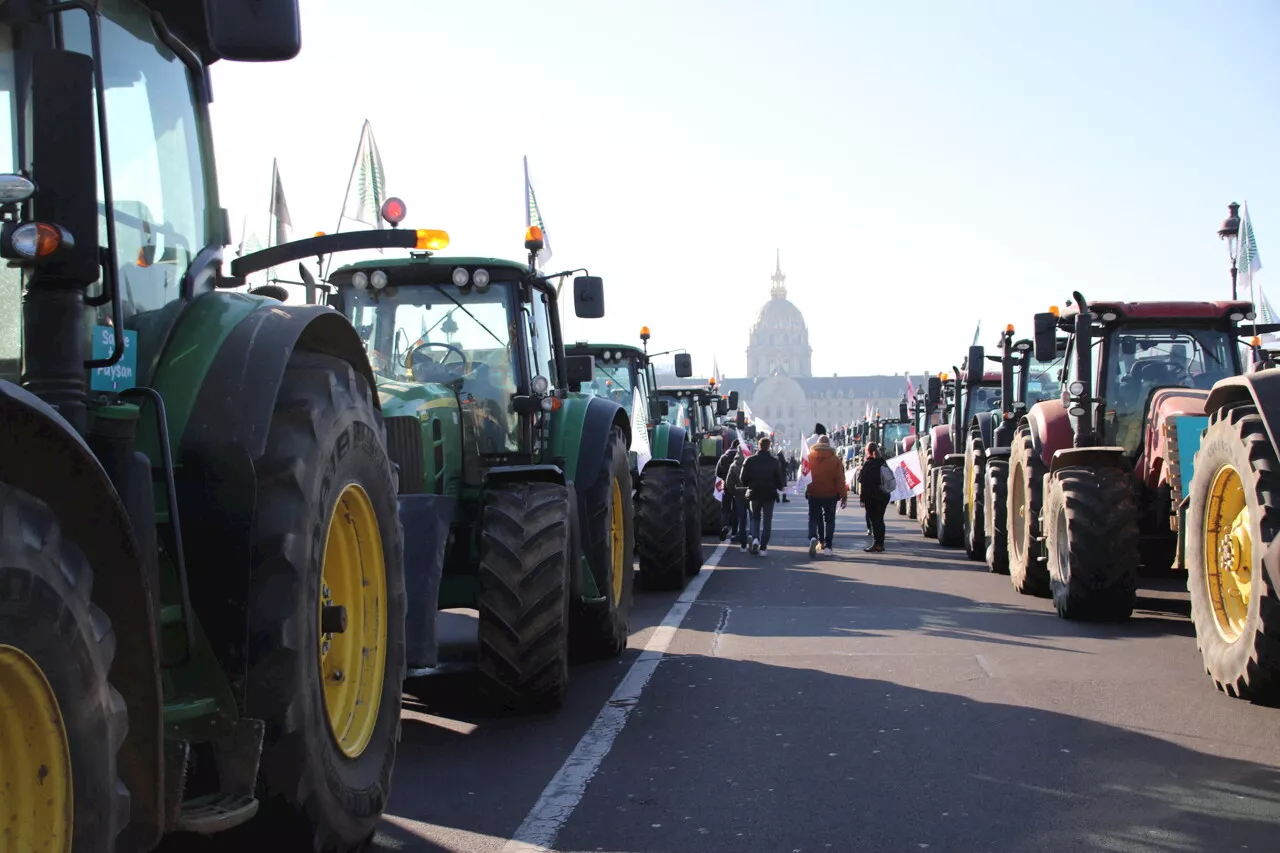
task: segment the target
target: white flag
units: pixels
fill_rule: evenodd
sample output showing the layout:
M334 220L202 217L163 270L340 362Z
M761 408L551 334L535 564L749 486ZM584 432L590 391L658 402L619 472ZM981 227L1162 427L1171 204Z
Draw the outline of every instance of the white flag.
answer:
M370 122L366 120L363 125L352 173L349 182L340 219L348 219L379 229L383 227L381 208L386 196L385 174L380 154L373 135Z
M804 496L808 486L812 481L812 475L809 460L809 455L811 447L811 441L816 440L816 435L806 438L802 433L801 440L800 471L795 483L791 488L791 494L798 496Z
M891 502L906 500L913 496L923 495L924 488L919 457L914 451L909 451L886 461L895 475L896 486L890 497Z
M641 428L634 431L632 445L637 454L637 473L642 472L647 462L651 460L652 456L647 428ZM641 412L641 402L638 388L633 391L632 412Z
M549 236L537 203L536 196L530 181L528 165L526 155L524 162L525 193L526 199L526 228L536 226L541 229L542 235L543 248L538 251L535 259L536 265L539 269L543 269L552 256L552 252L549 240Z

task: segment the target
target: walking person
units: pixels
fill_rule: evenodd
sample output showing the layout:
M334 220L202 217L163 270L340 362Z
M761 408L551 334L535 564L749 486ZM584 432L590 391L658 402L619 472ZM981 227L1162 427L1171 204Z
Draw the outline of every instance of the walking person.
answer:
M781 495L781 499L784 503L789 502L788 494L790 482L789 469L790 471L789 463L784 453L779 452L775 458L782 472L783 482L783 490Z
M875 553L884 552L885 526L884 518L893 489L893 474L887 463L881 456L879 446L874 443L868 443L866 450L866 456L859 473L859 490L860 500L866 510L867 519L872 531L873 543L862 550Z
M847 505L847 484L843 465L834 450L827 435L821 434L810 452L809 465L811 481L806 491L808 502L809 540L809 556L814 559L820 549L829 552L833 549L834 527L837 501L842 508Z
M734 439L729 449L721 455L716 467L716 477L725 483L722 494L721 509L721 526L720 541L722 542L731 537L736 539L738 535L738 527L734 492L729 489L727 480L730 467L739 455L738 451L740 444L739 439Z
M767 437L760 439L758 451L747 458L742 469L742 482L747 486L747 500L749 504L751 550L753 554L766 553L770 539L774 505L779 499L779 492L785 489L785 480L781 464L771 451L772 440Z
M746 552L748 545L747 487L741 480L746 457L741 446L736 451L725 478L725 497L732 500L734 519L734 528L733 539L739 542L741 551Z

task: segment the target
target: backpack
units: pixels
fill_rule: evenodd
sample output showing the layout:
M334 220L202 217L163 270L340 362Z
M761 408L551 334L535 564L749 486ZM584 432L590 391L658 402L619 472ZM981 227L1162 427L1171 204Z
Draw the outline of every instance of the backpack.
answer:
M887 463L882 463L879 474L880 480L880 487L885 495L891 495L897 487L896 477L890 467Z

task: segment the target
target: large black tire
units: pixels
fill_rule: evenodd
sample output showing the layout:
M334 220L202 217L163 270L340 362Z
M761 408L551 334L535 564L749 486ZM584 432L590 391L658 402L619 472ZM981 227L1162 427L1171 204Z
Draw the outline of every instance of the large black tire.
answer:
M701 513L701 532L705 535L717 535L721 528L721 503L716 498L715 488L716 476L716 460L711 460L698 463L697 492Z
M897 501L897 507L898 515L903 516L907 515L907 502L905 499Z
M1049 478L1044 517L1047 534L1048 567L1054 604L1059 616L1065 619L1087 621L1121 621L1130 618L1136 598L1138 557L1137 509L1133 499L1131 477L1123 470L1111 467L1093 468L1072 466L1058 470Z
M479 627L478 665L486 694L505 710L521 713L555 710L562 705L568 683L571 555L569 497L567 487L547 482L499 483L487 489L483 505L478 605Z
M650 465L641 472L641 483L636 500L636 537L641 585L647 590L680 590L686 585L688 578L685 567L686 547L684 498L685 478L683 469L672 465Z
M249 601L249 662L246 715L266 721L260 772L261 807L258 818L243 829L282 848L325 853L359 849L372 835L388 800L399 732L402 684L405 675L403 541L392 469L386 453L383 426L368 384L348 363L331 356L296 350L289 360L269 427L265 452L258 465L259 481L252 533L253 570ZM319 614L331 517L339 529L350 523L361 540L381 544L381 560L360 561L367 589L381 571L387 597L382 603L371 598L364 606L382 609L369 621L386 623L384 666L376 670L376 655L367 655L355 678L382 678L376 721L367 744L353 758L340 749L329 721L319 652L322 638ZM359 488L367 497L377 531L360 527Z
M916 520L918 512L918 500L916 496L913 496L907 500L907 515L909 519Z
M70 761L70 792L56 772L41 778L17 779L13 766L0 769L3 785L46 786L40 798L53 798L53 790L64 790L68 806L74 805L72 836L76 853L111 853L118 835L129 819L130 797L117 772L118 753L127 731L127 712L124 700L107 680L115 651L115 635L107 615L92 602L94 574L81 549L63 537L59 523L47 506L29 494L0 483L0 657L0 685L6 684L4 673L33 665L41 671L58 705ZM12 761L28 745L27 729L42 729L56 743L56 729L52 720L20 719L12 712L19 695L0 695L0 726L0 755ZM12 816L6 811L0 815L0 843L6 849L45 849L50 839L13 837ZM4 800L17 808L25 797ZM40 805L58 807L47 799ZM58 815L47 816L55 824Z
M963 545L964 501L964 468L958 465L943 466L939 471L936 489L937 540L943 547L958 547Z
M985 459L980 435L974 434L969 437L966 447L963 475L964 479L964 502L963 535L966 554L970 560L981 561L985 559L985 490L984 475Z
M1007 480L1007 499L1008 551L1011 583L1017 591L1023 594L1047 598L1051 596L1048 571L1045 560L1040 556L1041 514L1043 499L1043 479L1046 469L1039 455L1034 449L1029 427L1025 422L1019 428L1013 440Z
M682 465L685 476L684 504L685 510L685 570L687 575L692 576L700 572L704 561L702 546L702 510L698 492L699 484L699 469L693 444L686 442L682 454Z
M625 436L621 429L614 427L605 449L605 461L595 484L579 493L579 514L582 525L582 539L588 562L600 584L605 601L601 602L574 602L570 630L571 655L576 660L586 660L615 657L627 649L634 582L633 562L634 542L633 491Z
M1009 562L1007 514L1007 488L1009 465L1008 459L990 459L985 466L985 490L984 507L985 529L985 559L990 572L995 574L1008 575L1010 571Z
M935 503L937 490L936 485L939 474L939 470L929 466L924 469L924 492L918 504L918 520L922 534L926 538L936 538L938 531L938 517Z
M1196 458L1196 470L1189 489L1190 502L1186 523L1186 558L1192 618L1206 671L1220 690L1235 697L1273 704L1280 702L1280 600L1272 577L1263 566L1263 558L1280 528L1280 461L1254 405L1242 405L1226 411L1213 413ZM1239 551L1228 538L1228 552L1206 540L1206 530L1231 526L1232 518L1222 517L1222 499L1213 499L1211 489L1220 474L1235 474L1249 517L1248 533L1251 556L1248 572L1253 592L1242 615L1220 625L1214 598L1221 604L1232 585L1223 583L1230 579L1231 560L1239 559ZM1220 484L1230 490L1229 480Z

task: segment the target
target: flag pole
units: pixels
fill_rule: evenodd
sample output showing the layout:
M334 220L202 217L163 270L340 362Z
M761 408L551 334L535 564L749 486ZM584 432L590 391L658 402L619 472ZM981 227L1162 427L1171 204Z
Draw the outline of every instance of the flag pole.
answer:
M359 164L361 151L363 150L363 140L370 124L366 117L363 124L346 190L340 210L340 213L334 234L340 231L354 178ZM333 255L331 252L325 259L326 263L321 275L321 281L327 280L327 273L331 268Z

